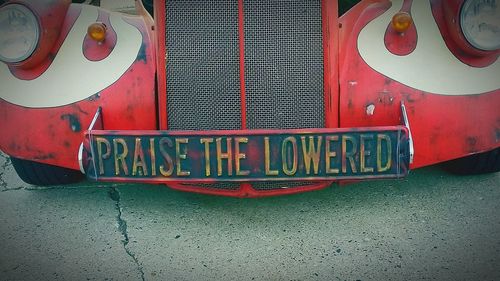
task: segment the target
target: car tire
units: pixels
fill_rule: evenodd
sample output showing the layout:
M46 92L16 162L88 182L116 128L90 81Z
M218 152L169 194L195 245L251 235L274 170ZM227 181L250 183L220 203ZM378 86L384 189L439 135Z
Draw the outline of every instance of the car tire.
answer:
M490 151L472 155L462 158L454 160L444 163L445 169L452 173L460 175L469 175L489 173L500 172L500 147Z
M79 171L41 163L10 157L13 166L19 177L25 182L29 184L41 186L69 184L81 181L85 176Z

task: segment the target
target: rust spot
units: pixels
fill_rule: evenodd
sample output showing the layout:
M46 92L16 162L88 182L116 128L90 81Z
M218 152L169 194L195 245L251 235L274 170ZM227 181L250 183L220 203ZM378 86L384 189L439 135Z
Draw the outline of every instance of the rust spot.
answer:
M93 95L86 99L89 101L94 101L100 98L100 94L101 95L99 91L98 93L97 93Z
M56 137L54 129L54 125L52 124L50 124L47 129L48 129L47 132L47 133L51 138L55 138Z
M429 138L429 142L431 145L437 143L439 140L440 136L440 132L442 131L440 127L434 126L436 127L433 127L430 133Z
M34 160L40 160L55 159L55 155L52 153L47 153L49 154L44 154L38 155L34 157Z
M64 141L63 143L64 147L69 148L70 148L71 144L67 141Z
M142 45L139 51L137 56L136 61L143 61L145 64L147 61L146 48L146 44L142 44Z
M81 125L78 116L77 116L73 114L65 114L61 116L62 121L63 120L68 120L71 131L76 132L80 132L81 130Z
M16 143L11 143L7 146L10 148L8 149L12 151L16 151L20 150L20 146Z
M409 103L412 103L416 101L416 99L414 99L411 95L411 94L404 92L403 91L402 96L405 98L403 99Z
M469 151L470 152L475 152L476 150L477 139L474 137L467 137L466 140L466 144Z
M85 115L88 115L88 112L85 111L81 109L81 108L78 104L74 104L74 105L73 107L81 113Z
M376 108L374 104L372 103L371 103L367 105L366 108L366 114L370 116L373 115L374 115L375 108Z
M379 92L378 102L383 104L384 105L392 105L395 99L394 98L391 94L390 92L382 91L384 92Z

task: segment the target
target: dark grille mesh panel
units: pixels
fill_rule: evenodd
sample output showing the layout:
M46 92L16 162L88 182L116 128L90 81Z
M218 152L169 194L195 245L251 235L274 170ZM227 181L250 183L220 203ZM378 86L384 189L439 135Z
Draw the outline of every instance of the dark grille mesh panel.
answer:
M316 182L303 182L291 181L289 182L285 181L281 181L283 182L252 182L252 187L256 190L268 190L283 189L301 187L311 187L316 186L319 184Z
M241 129L241 116L239 76L238 6L238 1L230 0L207 1L201 0L178 1L166 0L166 7L167 90L167 108L169 129L176 130Z
M324 126L323 62L321 0L244 0L245 22L245 73L247 104L248 129L269 128L320 128Z
M267 128L324 128L322 27L321 22L321 0L244 0L245 52L245 71L247 112L247 129ZM241 112L239 70L238 1L234 0L166 0L167 93L168 129L178 130L241 129ZM318 183L304 182L253 182L252 186L257 190L267 190L305 186L315 187ZM206 184L184 184L202 188L228 190L237 190L241 184L223 182Z
M211 189L230 190L236 190L240 188L240 183L226 182L221 182L217 183L200 183L186 184L182 184L180 185L187 186L197 187Z
M292 181L290 182L284 181L280 182L251 182L252 187L256 190L268 190L283 189L301 187L306 187L311 186L309 187L317 186L319 183L311 182L304 182ZM217 183L200 183L180 184L186 186L191 186L210 189L232 190L236 190L240 188L240 183L236 182L221 182Z

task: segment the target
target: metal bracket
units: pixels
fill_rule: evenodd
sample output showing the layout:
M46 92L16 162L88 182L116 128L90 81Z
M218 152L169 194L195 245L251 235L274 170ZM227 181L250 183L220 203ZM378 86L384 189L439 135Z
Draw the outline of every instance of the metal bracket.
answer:
M99 106L88 128L88 131L95 130L103 129L103 124L102 117L101 112L102 114L102 108L100 107ZM84 147L84 143L82 142L79 148L78 155L78 160L80 171L84 174L86 173L84 167L83 161L84 156L83 156L85 148Z
M98 107L94 116L94 117L91 122L88 129L89 131L94 130L101 130L103 129L102 114L102 108L100 107Z
M414 155L414 148L411 130L410 128L410 124L408 118L406 110L406 108L403 101L401 101L401 108L403 120L405 127L407 127L409 136L409 144L410 160L409 158L410 164L413 163Z

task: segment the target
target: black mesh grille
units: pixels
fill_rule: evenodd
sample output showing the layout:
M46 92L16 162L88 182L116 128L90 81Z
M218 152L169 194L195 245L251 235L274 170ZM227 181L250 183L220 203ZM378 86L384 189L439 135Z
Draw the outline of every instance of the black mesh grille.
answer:
M324 126L323 62L321 0L244 0L245 50L245 73L247 104L247 125L248 129L269 128L320 128Z
M324 128L323 67L321 0L244 0L245 73L247 112L247 129L267 128ZM168 125L170 130L184 130L237 129L241 128L241 112L239 68L238 0L166 0L167 103ZM257 190L267 190L305 186L316 186L318 183L304 182L255 182L251 185ZM240 183L215 183L213 184L184 184L202 188L228 190L239 189Z
M289 181L279 181L277 182L252 182L252 188L256 190L268 190L283 189L287 189L301 187L311 187L316 186L319 184L317 182Z
M238 1L219 0L215 1L193 0L166 0L166 7L167 91L167 108L169 129L176 130L241 129L241 110L239 78L238 5Z
M200 183L186 184L182 184L180 185L186 186L203 188L208 189L230 190L236 190L240 188L240 183L234 182L220 182L218 183Z
M277 182L252 182L251 185L253 189L258 190L263 190L288 189L300 187L311 187L316 186L320 183L314 182L292 181L279 181ZM208 189L231 190L235 190L239 189L241 184L237 182L221 182L217 183L198 183L180 184L186 186L203 188Z

